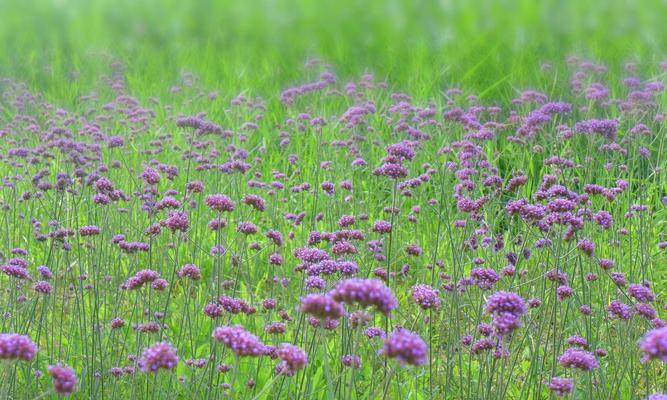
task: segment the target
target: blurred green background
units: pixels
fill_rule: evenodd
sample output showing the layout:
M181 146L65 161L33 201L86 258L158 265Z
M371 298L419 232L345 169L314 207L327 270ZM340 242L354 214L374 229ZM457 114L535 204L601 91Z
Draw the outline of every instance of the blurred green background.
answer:
M128 82L132 91L162 90L185 70L194 72L212 87L270 91L303 80L302 64L309 57L317 57L329 63L342 78L353 77L364 71L374 72L379 78L387 78L396 89L409 89L415 96L429 97L452 85L459 85L492 97L511 93L519 85L538 84L540 62L562 63L567 55L574 54L610 63L610 68L619 68L626 61L653 63L663 60L667 32L667 2L651 0L570 1L566 0L441 1L395 0L235 0L188 1L178 0L0 0L0 75L21 79L52 96L65 98L98 77L100 72L107 71L110 60L116 57L126 62ZM70 79L70 85L62 85L63 79Z

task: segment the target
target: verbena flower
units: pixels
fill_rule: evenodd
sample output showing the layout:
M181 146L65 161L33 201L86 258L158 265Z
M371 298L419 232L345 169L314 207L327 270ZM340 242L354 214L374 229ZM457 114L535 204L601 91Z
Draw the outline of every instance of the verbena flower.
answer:
M389 358L395 358L403 364L416 365L420 365L426 363L428 359L428 347L420 336L403 328L397 328L384 342L381 353Z
M307 354L299 347L288 343L283 343L278 347L277 352L278 355L282 361L278 365L276 368L276 373L288 376L292 376L299 370L305 368L308 362Z
M55 392L67 396L76 391L77 378L73 369L68 366L60 364L48 366L48 371L52 378L54 388Z
M302 298L300 308L301 312L313 315L322 318L330 318L337 319L343 316L345 311L343 306L339 303L330 295L310 294Z
M382 281L371 279L364 279L355 278L342 281L336 285L330 294L334 300L351 304L357 303L366 306L374 306L383 314L387 315L394 309L398 307L398 301L390 290Z
M178 363L179 359L176 353L176 349L169 343L165 342L158 342L144 349L141 359L139 361L139 366L142 372L156 372L160 369L165 369L169 370L175 368Z
M589 371L599 367L599 363L593 354L587 351L575 348L568 348L558 359L559 364L567 368L572 368Z
M667 364L667 327L661 327L647 332L641 341L639 346L641 351L643 352L642 361L646 362L653 359L658 359Z
M265 351L265 346L258 337L248 332L240 325L233 326L223 326L215 328L213 334L213 338L219 342L223 343L227 347L231 349L237 356L246 356L257 357L263 355Z
M37 353L38 349L36 345L29 336L9 333L0 333L0 359L16 359L26 361L31 361Z

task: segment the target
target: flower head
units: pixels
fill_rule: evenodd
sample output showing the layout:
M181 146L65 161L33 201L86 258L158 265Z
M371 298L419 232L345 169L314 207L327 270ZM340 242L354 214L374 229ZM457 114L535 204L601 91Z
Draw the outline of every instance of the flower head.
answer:
M423 364L427 362L428 348L426 344L419 335L403 328L397 328L385 341L381 353L390 358L396 358L404 364L417 365Z
M158 342L144 349L142 357L138 362L142 372L156 372L160 369L173 369L178 364L179 358L176 353L176 349L169 343L165 342Z

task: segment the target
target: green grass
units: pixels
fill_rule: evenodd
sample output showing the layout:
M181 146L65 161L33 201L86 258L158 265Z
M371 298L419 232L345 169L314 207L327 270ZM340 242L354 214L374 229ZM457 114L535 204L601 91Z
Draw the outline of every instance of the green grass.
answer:
M192 70L210 87L231 90L250 87L269 92L298 81L302 62L309 57L318 57L330 64L341 77L354 77L367 70L387 79L398 88L421 98L437 97L441 90L453 84L464 86L495 100L515 94L514 89L538 84L535 66L543 62L562 63L567 55L574 54L602 61L614 61L614 69L624 60L648 63L660 60L665 53L667 30L662 20L667 4L661 1L613 0L604 2L507 0L453 1L294 1L260 0L256 1L96 0L91 1L41 0L14 1L5 0L0 5L0 73L21 78L58 99L70 99L106 69L110 58L130 60L128 78L135 95L152 95L183 70ZM82 75L73 84L68 77L76 70Z

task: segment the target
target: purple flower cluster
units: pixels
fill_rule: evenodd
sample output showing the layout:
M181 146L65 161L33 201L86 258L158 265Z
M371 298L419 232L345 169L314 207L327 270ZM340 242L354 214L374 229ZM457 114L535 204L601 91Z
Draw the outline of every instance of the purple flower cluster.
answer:
M300 308L301 312L313 315L320 318L326 318L337 319L343 316L345 311L343 306L339 303L330 295L310 294L302 298Z
M182 278L183 277L188 277L193 280L197 280L201 279L201 272L199 268L195 265L193 264L185 264L178 272L178 276Z
M77 378L73 369L65 365L57 364L48 367L48 371L52 378L54 388L55 392L66 396L76 391Z
M374 306L383 314L387 315L394 309L398 307L398 302L391 290L382 281L371 279L364 279L355 278L342 281L331 291L332 299L349 304L353 304L357 303L363 306Z
M419 284L412 287L411 292L412 298L422 309L439 308L440 304L439 291L428 285L424 284Z
M491 314L493 318L493 324L498 334L503 335L509 334L516 329L521 327L520 317L526 313L526 307L524 299L515 293L503 291L498 291L489 297L485 306L485 312Z
M29 336L9 333L2 333L0 336L0 359L15 359L27 361L31 361L35 356L38 350L37 346Z
M567 396L571 394L574 388L574 383L572 379L568 378L557 377L553 377L549 383L548 388L557 396Z
M278 347L277 352L278 355L282 361L277 365L276 369L277 373L288 376L292 376L299 370L305 368L308 362L307 354L299 347L288 343L283 343Z
M564 367L578 369L586 371L590 371L599 367L599 362L592 353L578 348L568 348L558 359L559 364Z
M170 343L164 342L158 342L146 348L145 348L139 361L139 366L142 372L158 372L159 369L167 369L167 370L175 368L178 363L179 359L177 355L176 350Z
M402 328L397 328L384 342L381 353L389 358L395 358L403 364L416 365L420 365L426 363L428 359L428 347L421 337L417 334Z
M223 194L214 194L206 196L205 201L207 206L213 210L217 212L232 212L235 207L235 203L227 196Z
M226 326L216 327L213 333L213 338L219 342L223 343L227 347L231 349L236 355L241 357L245 356L256 357L264 355L266 351L266 346L262 343L258 337L248 332L240 325L233 326Z
M658 359L667 364L667 327L661 327L647 332L641 341L639 347L643 354L642 360L646 362L652 359Z

